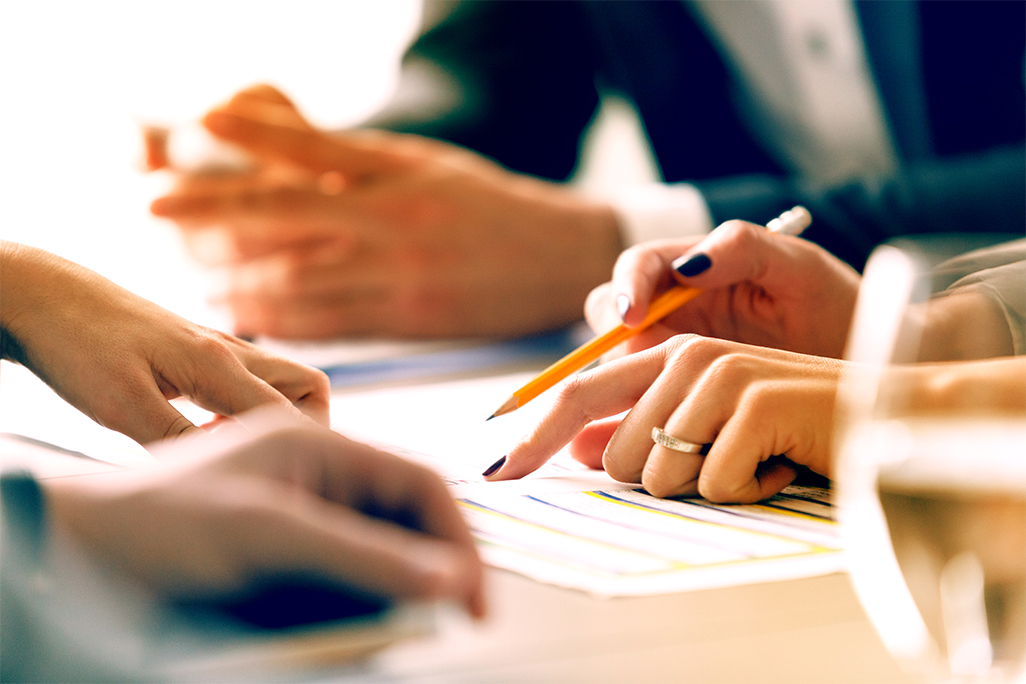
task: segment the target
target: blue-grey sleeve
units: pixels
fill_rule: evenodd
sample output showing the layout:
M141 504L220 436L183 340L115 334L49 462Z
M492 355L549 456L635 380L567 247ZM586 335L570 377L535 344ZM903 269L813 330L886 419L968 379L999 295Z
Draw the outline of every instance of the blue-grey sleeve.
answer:
M32 476L21 471L0 474L0 646L0 682L115 682L148 680L141 666L135 636L125 629L129 622L110 619L114 613L126 614L124 610L133 597L120 594L121 587L109 584L81 554L57 544L58 552L54 554L53 530L48 529L44 492Z
M566 180L576 167L580 140L596 110L599 99L595 78L597 54L578 2L508 2L504 0L479 0L458 2L430 0L424 4L423 31L403 57L400 81L395 99L364 125L437 138L465 147L497 160L511 170L554 180Z
M900 236L940 233L1000 233L1016 236L1022 235L1026 224L1026 149L1022 145L996 149L982 153L909 164L894 176L856 179L834 187L819 188L795 179L756 176L695 183L707 201L715 224L734 217L762 224L798 203L806 206L813 215L813 223L802 236L819 244L860 271L875 246Z

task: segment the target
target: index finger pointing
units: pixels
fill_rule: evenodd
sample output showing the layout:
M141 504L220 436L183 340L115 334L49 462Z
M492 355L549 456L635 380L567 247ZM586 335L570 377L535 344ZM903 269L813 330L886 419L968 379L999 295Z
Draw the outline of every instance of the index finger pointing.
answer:
M494 481L519 478L534 471L564 446L587 425L596 420L614 415L632 407L661 373L664 367L665 351L661 346L623 358L591 371L574 376L563 386L556 401L532 432L511 450L502 467L487 478Z

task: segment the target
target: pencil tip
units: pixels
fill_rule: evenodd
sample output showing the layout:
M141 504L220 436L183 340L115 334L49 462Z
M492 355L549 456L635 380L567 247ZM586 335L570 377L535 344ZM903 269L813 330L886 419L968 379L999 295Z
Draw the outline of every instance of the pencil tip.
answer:
M492 418L506 414L515 410L518 408L519 398L515 395L513 395L501 406L497 409L494 412L486 421Z

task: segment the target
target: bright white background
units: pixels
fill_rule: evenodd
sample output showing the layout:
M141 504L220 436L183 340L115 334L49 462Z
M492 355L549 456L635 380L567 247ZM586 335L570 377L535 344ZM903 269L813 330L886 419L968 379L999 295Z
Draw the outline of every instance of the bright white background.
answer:
M0 237L36 245L83 264L178 313L213 326L224 322L204 306L205 276L187 261L171 227L148 217L147 202L159 193L165 179L137 172L137 121L189 121L243 86L259 82L273 83L292 96L315 123L335 127L355 124L386 102L395 87L400 53L419 27L419 0L195 1L60 0L20 2L0 3ZM638 144L637 126L616 107L606 108L597 147L606 153L588 155L589 185L600 188L651 174L648 160Z
M202 277L186 262L172 228L148 217L148 200L158 193L163 180L137 172L137 120L178 121L191 119L240 88L260 81L282 86L318 124L339 126L358 122L384 103L394 88L400 54L419 22L419 0L314 0L284 3L168 1L0 2L0 237L40 246L88 266L132 290L192 318L205 318Z

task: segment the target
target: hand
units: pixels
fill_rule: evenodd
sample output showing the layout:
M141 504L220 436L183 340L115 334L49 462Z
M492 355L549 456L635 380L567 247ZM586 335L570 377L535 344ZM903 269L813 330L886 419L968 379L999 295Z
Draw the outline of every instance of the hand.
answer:
M616 480L641 483L650 494L661 497L698 494L716 502L754 502L779 492L796 476L794 464L803 465L820 474L830 476L830 446L837 389L844 362L683 334L647 351L635 353L569 379L555 403L531 433L508 454L505 464L490 480L519 478L533 471L570 441L572 456L593 467L603 466ZM659 427L677 438L700 444L712 443L707 455L681 453L653 443L652 427ZM603 420L631 409L624 419Z
M382 597L429 599L450 598L462 602L474 616L484 615L482 571L473 540L440 479L425 469L317 427L292 427L204 454L204 438L174 445L175 457L163 459L153 468L89 477L45 481L44 486L54 525L71 532L87 550L163 594L175 598L232 597L275 575L308 576Z
M809 354L839 358L844 350L860 280L857 272L819 247L799 238L770 233L764 228L741 221L726 221L702 241L691 239L648 242L626 250L617 261L611 281L592 291L585 308L590 325L601 332L621 322L619 311L629 302L623 322L635 326L643 320L652 299L677 283L703 289L702 294L626 344L628 352L651 347L678 333L691 333ZM691 278L681 275L673 266L692 274Z
M583 200L556 185L511 173L480 156L448 144L419 137L375 131L328 134L310 127L281 94L264 86L242 92L202 121L216 137L239 146L260 163L260 171L233 175L183 177L177 191L152 203L152 213L175 221L199 252L201 242L220 245L205 260L226 266L229 286L219 297L233 312L237 331L285 337L318 338L353 335L434 336L512 336L549 329L578 320L587 292L606 276L622 246L612 209Z
M62 397L101 424L144 443L180 435L197 428L167 402L181 395L217 415L228 416L268 403L294 412L298 409L320 423L328 425L329 384L324 373L278 357L236 338L190 323L82 267L38 249L0 241L0 285L4 299L0 322L4 332L17 346L11 355L39 376Z

